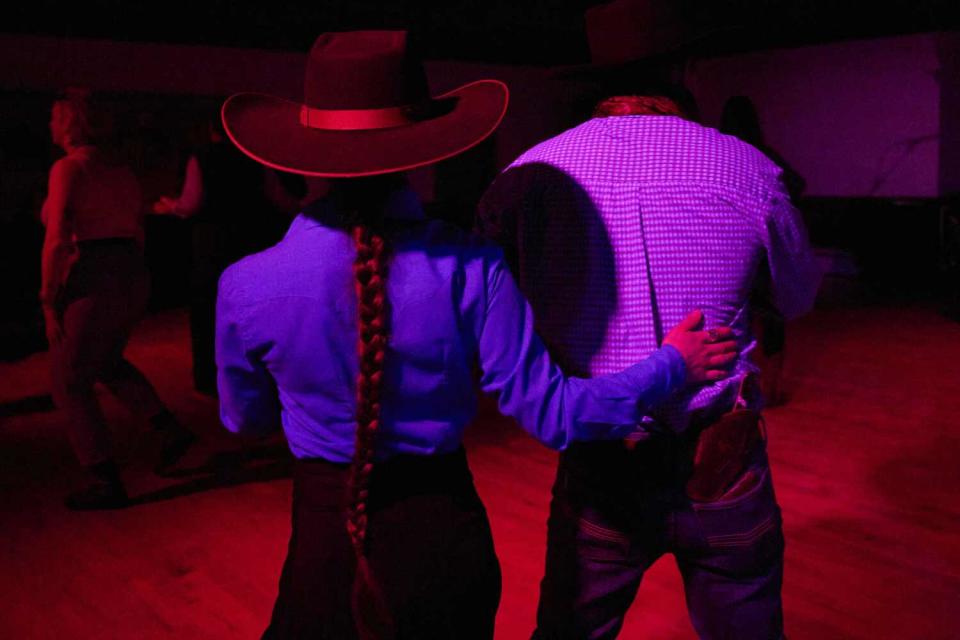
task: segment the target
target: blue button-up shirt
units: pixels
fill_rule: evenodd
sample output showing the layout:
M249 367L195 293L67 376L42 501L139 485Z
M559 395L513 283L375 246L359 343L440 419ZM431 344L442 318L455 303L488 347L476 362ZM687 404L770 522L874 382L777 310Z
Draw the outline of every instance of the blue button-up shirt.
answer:
M390 308L390 339L385 361L385 385L376 455L449 453L461 445L462 430L476 414L476 386L497 396L501 411L516 418L533 436L550 447L562 449L575 440L623 437L632 431L645 412L683 385L686 373L681 355L668 345L623 372L593 379L567 378L552 361L533 327L532 311L516 286L499 249L439 222L426 221L412 191L399 192L387 214L408 220L391 233L387 285ZM264 433L281 423L294 456L349 462L354 449L358 315L353 272L354 244L329 201L319 201L298 217L281 243L232 265L221 277L218 300L216 345L222 422L233 432Z

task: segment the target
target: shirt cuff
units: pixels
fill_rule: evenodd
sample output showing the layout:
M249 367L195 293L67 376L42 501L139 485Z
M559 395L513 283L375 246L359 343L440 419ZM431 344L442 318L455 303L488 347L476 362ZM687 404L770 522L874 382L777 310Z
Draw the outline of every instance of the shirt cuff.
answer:
M641 397L645 405L652 406L660 403L674 392L682 388L686 383L687 373L685 361L679 351L671 345L666 345L651 353L646 360L631 367L625 372L637 389L641 391Z
M670 373L670 379L676 382L676 386L670 389L673 391L681 388L686 384L687 372L685 360L679 350L671 345L665 345L657 351L667 360L667 366Z

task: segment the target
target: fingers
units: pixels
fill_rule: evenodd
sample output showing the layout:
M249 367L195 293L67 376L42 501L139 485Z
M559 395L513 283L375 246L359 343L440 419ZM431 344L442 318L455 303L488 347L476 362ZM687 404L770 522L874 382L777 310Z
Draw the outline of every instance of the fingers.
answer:
M706 332L714 342L718 342L733 339L734 335L733 329L730 327L719 327L710 329Z
M708 357L707 361L709 369L726 367L736 361L738 355L735 351L725 353L715 354Z
M736 341L730 340L721 342L713 343L708 344L705 349L708 354L712 355L730 353L735 353L739 351L738 345Z
M714 381L722 379L729 375L733 364L736 362L738 354L736 350L719 353L715 353L707 356L704 374L704 378L709 381Z
M738 344L731 330L725 328L724 330L716 329L706 331L690 332L700 346L708 353L720 353L738 350Z
M718 370L714 369L706 371L706 379L710 381L716 381L724 378L729 376L729 371L725 370Z
M161 196L158 200L153 203L152 208L153 212L159 214L164 214L171 213L175 210L176 202L174 199L168 196Z
M703 320L703 313L699 310L695 310L689 314L675 327L674 331L694 331L699 328Z

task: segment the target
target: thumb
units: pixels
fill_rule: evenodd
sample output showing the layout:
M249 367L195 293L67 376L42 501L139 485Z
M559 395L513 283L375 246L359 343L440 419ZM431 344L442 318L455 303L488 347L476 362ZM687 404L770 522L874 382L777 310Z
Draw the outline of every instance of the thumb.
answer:
M703 322L703 313L699 310L695 310L690 313L675 327L675 331L682 331L684 332L697 330Z

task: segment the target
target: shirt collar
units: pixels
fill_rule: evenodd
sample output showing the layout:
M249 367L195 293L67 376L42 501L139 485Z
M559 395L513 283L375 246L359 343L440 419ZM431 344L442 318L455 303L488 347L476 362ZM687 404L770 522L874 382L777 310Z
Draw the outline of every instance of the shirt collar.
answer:
M410 186L405 186L392 192L386 203L385 210L386 217L398 220L422 220L426 217L418 195Z
M339 227L343 226L342 218L332 199L328 197L323 197L306 206L302 212L295 219L288 232L288 236L309 228L318 226ZM385 216L390 219L404 221L426 220L426 216L418 195L410 186L405 186L391 193L385 205Z

